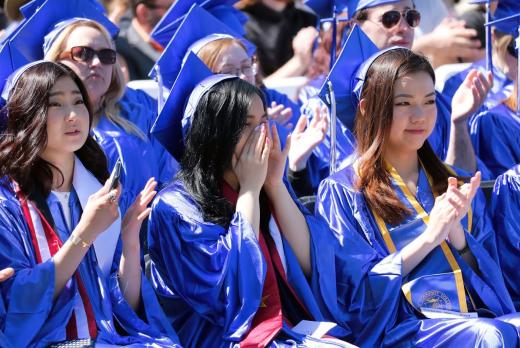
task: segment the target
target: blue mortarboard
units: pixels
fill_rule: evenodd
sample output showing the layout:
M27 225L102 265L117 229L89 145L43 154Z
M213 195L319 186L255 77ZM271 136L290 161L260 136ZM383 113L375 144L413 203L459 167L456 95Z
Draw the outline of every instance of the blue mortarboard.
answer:
M379 51L377 47L356 24L352 29L344 44L341 52L333 67L327 76L318 94L325 104L330 107L330 101L328 97L328 91L327 82L331 81L335 92L336 100L336 108L337 116L348 128L352 129L358 102L354 92L357 83L356 74L363 63Z
M180 161L184 147L184 137L190 125L194 110L199 100L203 93L203 89L196 87L203 81L208 81L204 85L206 90L216 83L226 78L235 77L230 75L214 75L198 57L194 54L190 52L170 92L168 97L151 130L151 134L177 159Z
M348 12L349 17L352 18L352 17L356 12L360 10L387 4L394 3L401 1L402 0L346 0L347 4Z
M244 25L248 19L246 15L232 6L237 0L178 0L171 6L166 14L160 20L151 33L151 38L160 44L165 47L178 29L193 4L197 4L222 22L234 32L241 36L245 35Z
M334 6L336 7L336 13L340 13L348 9L347 2L346 0L307 0L303 3L310 8L321 18L329 18L333 16Z
M11 46L15 46L27 59L32 60L41 59L43 54L42 47L44 40L44 35L50 32L57 23L71 18L78 17L89 19L96 21L103 25L111 35L117 34L119 28L109 20L100 10L99 6L92 1L76 0L60 1L62 0L45 0L34 12L31 17L27 19L22 28L12 37L8 41Z
M4 40L4 44L0 50L0 84L2 85L7 77L16 69L32 61L43 58L43 50L44 36L52 30L57 23L75 17L82 17L96 21L105 26L110 34L114 35L118 30L117 26L108 20L104 13L100 11L100 6L92 0L69 0L65 1L59 0L36 0L36 2L27 4L33 6L24 13L32 15L23 21L17 29Z
M158 66L162 77L162 81L165 87L170 88L175 80L182 66L183 61L187 55L189 50L195 50L195 46L201 46L195 44L200 43L209 43L208 39L213 40L224 37L231 37L239 39L243 42L247 49L249 55L253 54L255 48L252 44L235 33L221 22L199 6L194 4L185 17L181 25L162 53L149 75L154 79L156 76L156 66Z
M520 81L520 58L518 54L520 47L520 2L517 0L499 0L497 7L494 14L493 21L486 23L486 26L493 26L499 31L513 36L515 40L516 56L518 65L517 78L517 85ZM517 116L520 116L520 103L517 102L517 108L516 112ZM520 88L517 88L517 100L520 100Z
M495 27L498 30L504 33L513 35L515 38L518 34L518 28L520 24L520 1L516 0L500 0L494 13L492 21L487 23L486 25L490 25Z

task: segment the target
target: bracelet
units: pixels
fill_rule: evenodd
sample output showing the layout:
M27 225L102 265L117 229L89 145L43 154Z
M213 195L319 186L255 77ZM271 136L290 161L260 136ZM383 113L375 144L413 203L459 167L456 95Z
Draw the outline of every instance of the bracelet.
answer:
M77 246L81 244L82 247L85 248L89 248L91 244L91 243L86 242L80 238L80 237L73 233L69 237L69 239L73 245Z
M470 250L469 245L467 242L466 245L463 249L459 250L457 250L458 254L461 255L465 254L466 253Z

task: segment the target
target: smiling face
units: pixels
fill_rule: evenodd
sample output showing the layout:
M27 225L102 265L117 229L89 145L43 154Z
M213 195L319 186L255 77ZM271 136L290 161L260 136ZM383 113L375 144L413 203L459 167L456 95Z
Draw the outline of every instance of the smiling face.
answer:
M415 8L411 0L402 0L395 3L377 6L366 10L368 19L357 21L364 33L366 33L369 37L379 49L383 49L394 46L401 46L407 48L411 48L414 38L414 28L410 27L404 18L401 18L398 24L390 28L386 28L382 23L382 17L384 13L392 10L396 10L402 13L406 10Z
M70 154L80 149L87 139L89 132L89 113L80 91L75 82L69 77L62 77L53 86L49 94L47 116L47 144L45 149L42 154L42 158L51 158Z
M418 72L400 78L396 81L394 86L393 117L385 152L388 155L419 150L433 130L435 123L437 110L435 100L435 92L434 83L430 75L425 72Z
M113 73L114 65L101 63L97 55L94 55L93 59L86 62L74 60L70 58L65 58L59 61L68 66L79 76L86 88L90 98L94 106L98 105L103 95L107 92L111 82ZM111 42L108 41L100 31L94 28L86 26L79 26L72 31L64 43L63 53L70 51L72 47L79 46L89 47L97 51L105 48L113 49Z

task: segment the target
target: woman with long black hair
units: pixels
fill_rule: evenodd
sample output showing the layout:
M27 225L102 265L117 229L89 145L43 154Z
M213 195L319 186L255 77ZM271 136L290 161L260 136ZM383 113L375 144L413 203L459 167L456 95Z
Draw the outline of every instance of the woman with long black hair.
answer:
M3 331L14 347L46 347L50 344L66 340L93 341L117 345L137 345L175 346L176 336L169 326L149 286L141 275L140 261L139 228L150 212L147 206L155 194L156 180L150 179L135 201L128 205L124 196L120 201L121 185L113 185L107 169L107 160L102 150L90 134L93 116L87 92L81 81L72 70L64 65L46 61L39 61L25 66L11 78L6 108L2 111L7 114L7 124L0 141L0 268L11 267L17 272L0 285L6 308ZM120 210L125 218L120 219Z
M258 88L234 76L228 75L214 75L199 83L189 98L182 122L185 139L180 170L176 181L158 194L153 204L149 227L149 244L152 263L151 272L154 286L165 310L185 347L228 347L236 343L243 347L308 346L344 346L345 342L332 343L318 337L312 337L292 328L303 320L322 320L323 317L311 292L308 280L315 277L311 262L317 255L311 239L311 235L326 233L314 217L301 209L283 178L290 142L282 149L276 127L268 123L264 96ZM178 77L189 71L186 75L193 79L193 70L185 66ZM326 245L320 252L331 252ZM177 96L174 86L171 96ZM170 112L174 118L178 112Z

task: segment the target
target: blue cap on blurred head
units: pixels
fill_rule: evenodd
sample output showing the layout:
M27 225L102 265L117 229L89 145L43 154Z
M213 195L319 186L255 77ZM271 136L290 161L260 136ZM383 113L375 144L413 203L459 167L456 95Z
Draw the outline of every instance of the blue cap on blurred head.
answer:
M202 8L218 19L238 35L243 36L245 35L244 25L248 19L246 15L232 6L238 0L178 0L171 6L167 12L156 25L151 34L151 38L164 47L166 46L177 30L194 3Z
M500 0L495 11L493 15L493 20L485 25L492 25L498 30L504 33L512 35L516 37L518 34L518 28L520 24L520 1L516 0Z
M358 11L378 6L383 5L394 3L401 1L402 0L346 0L347 4L349 17L352 18L354 14Z
M342 121L344 125L351 129L353 128L354 120L359 100L355 97L354 90L357 84L356 74L361 65L379 51L377 47L359 27L355 25L347 38L340 54L332 69L327 76L324 83L319 92L319 96L329 108L331 104L328 95L327 81L332 83L336 98L336 109L337 117Z
M166 101L151 130L151 133L177 160L181 160L184 147L184 137L189 128L194 111L203 93L216 83L225 79L237 77L229 75L214 75L198 57L194 54L190 53L182 67Z
M304 4L313 10L319 17L323 19L325 18L329 18L333 16L334 7L336 7L336 13L341 13L348 10L347 1L345 0L304 0Z
M179 28L162 53L149 75L154 79L156 76L156 67L158 66L164 87L171 88L182 66L183 61L185 60L189 52L193 50L196 54L206 43L226 37L239 39L246 46L248 55L252 55L255 49L255 46L235 33L229 28L195 3L188 12Z

